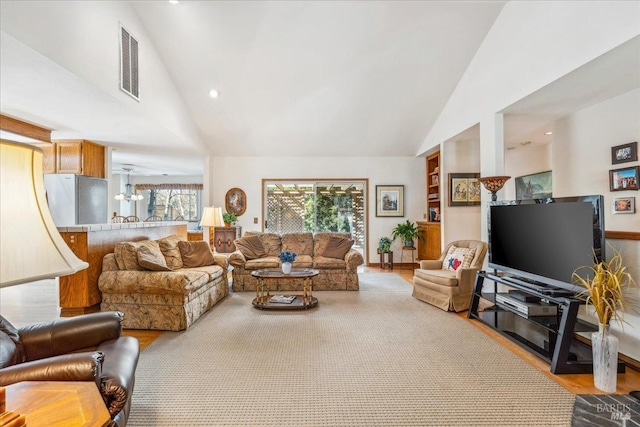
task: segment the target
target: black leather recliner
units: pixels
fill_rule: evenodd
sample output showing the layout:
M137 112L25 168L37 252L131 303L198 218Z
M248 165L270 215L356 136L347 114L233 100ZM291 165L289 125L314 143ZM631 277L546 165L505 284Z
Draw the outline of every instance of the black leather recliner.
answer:
M119 312L100 312L69 318L60 319L50 322L17 329L0 315L0 386L5 386L22 381L95 381L112 418L111 426L125 427L128 418L134 386L136 369L139 355L139 344L136 338L121 335L123 315Z

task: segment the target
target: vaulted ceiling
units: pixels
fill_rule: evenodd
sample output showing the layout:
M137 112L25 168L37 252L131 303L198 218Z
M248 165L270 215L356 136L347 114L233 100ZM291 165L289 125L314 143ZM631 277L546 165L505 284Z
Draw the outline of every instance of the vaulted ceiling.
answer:
M1 0L0 5L0 113L53 129L53 138L85 138L113 147L113 171L129 163L138 174L202 175L206 156L415 156L506 2L502 1L240 1L141 1L127 2L23 1ZM638 38L505 109L505 143L514 147L524 142L549 143L541 130L556 118L640 85ZM117 90L117 22L135 22L134 36L141 36L141 99L138 103ZM479 138L476 126L457 138ZM216 100L209 96L211 88L220 91Z
M414 156L505 2L428 2L362 1L256 2L181 1L176 5L165 1L140 1L131 3L153 45L140 48L156 50L208 151L217 156ZM151 117L141 117L90 85L81 85L57 66L49 56L2 53L2 90L0 96L2 112L53 128L54 136L83 137L114 146L114 166L129 162L150 173L179 173L182 165L191 172L201 166L202 148L181 138L168 138L162 123ZM5 16L2 31L28 45L37 46ZM153 82L140 81L142 101L154 87ZM3 14L16 14L19 6L4 6ZM25 72L14 65L17 61L37 69ZM79 16L67 16L63 25L73 26ZM217 100L209 96L210 88L221 91ZM30 16L39 9L32 3Z

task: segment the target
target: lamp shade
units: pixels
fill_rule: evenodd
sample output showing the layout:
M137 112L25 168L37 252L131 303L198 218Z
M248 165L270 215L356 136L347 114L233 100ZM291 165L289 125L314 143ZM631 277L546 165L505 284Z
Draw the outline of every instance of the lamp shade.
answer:
M205 207L203 211L202 220L201 218L200 226L214 227L219 226L223 226L224 224L222 213L222 208L218 207Z
M43 174L43 155L42 150L29 145L0 140L0 288L33 281L72 274L88 267L87 263L76 257L59 234L51 216L45 197Z

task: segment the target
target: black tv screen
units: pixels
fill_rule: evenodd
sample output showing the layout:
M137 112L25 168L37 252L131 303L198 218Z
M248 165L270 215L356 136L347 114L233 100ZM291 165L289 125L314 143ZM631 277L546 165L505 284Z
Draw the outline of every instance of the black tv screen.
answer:
M602 196L571 197L501 202L494 202L489 208L489 267L537 282L575 292L584 289L575 285L572 280L572 274L579 267L593 265L594 261L601 261L604 256L604 217Z

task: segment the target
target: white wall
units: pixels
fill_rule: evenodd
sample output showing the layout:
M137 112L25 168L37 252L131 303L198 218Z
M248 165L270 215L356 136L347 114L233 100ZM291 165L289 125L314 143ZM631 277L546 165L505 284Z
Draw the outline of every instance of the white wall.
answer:
M407 220L416 221L422 219L426 204L425 185L425 159L412 157L218 157L213 157L211 164L211 205L224 207L224 198L227 191L233 187L241 188L247 194L247 211L239 218L238 225L242 226L244 232L251 230L261 230L264 219L262 207L262 179L328 178L333 179L369 179L368 200L368 262L377 263L376 254L378 238L390 235L392 229L399 223ZM405 185L405 218L379 218L375 216L375 185ZM402 242L397 241L393 245L395 260L400 260ZM253 218L258 218L258 223L254 225Z
M481 211L480 206L448 206L449 200L449 173L480 173L480 144L478 139L472 141L448 141L442 145L441 156L442 183L441 188L441 202L442 222L441 227L442 247L444 248L449 242L468 239L481 240Z
M200 136L189 113L137 15L129 2L119 1L85 2L81 1L1 1L0 18L2 31L10 35L101 90L128 107L153 120L189 144L196 146L201 143ZM123 25L139 42L139 76L141 98L138 102L119 89L119 24ZM167 7L173 7L166 2Z
M640 140L640 88L583 110L557 121L554 126L552 147L554 196L601 194L605 197L605 230L610 231L623 231L640 232L640 213L637 206L635 214L614 215L611 211L611 203L614 198L631 196L636 198L636 203L640 203L640 193L636 191L609 191L609 170L623 167L640 165L639 161L614 165L611 162L611 147L618 145ZM631 326L625 325L623 332L620 325L611 325L614 332L620 339L621 351L637 360L640 360L640 315L627 312L625 319ZM624 260L636 283L640 284L640 242L607 239L607 244L621 251ZM613 251L607 248L607 257L611 256ZM636 309L640 312L640 305L636 305ZM635 294L640 298L640 291Z
M504 190L504 200L516 200L515 183L515 178L522 176L547 171L552 169L551 154L551 144L543 145L530 145L505 151L505 175L512 177L505 185ZM555 171L552 175L553 184L555 188ZM552 188L554 196L556 189Z
M640 34L640 2L608 1L511 1L505 5L419 151L423 153L476 124L489 115L494 114L612 49Z

